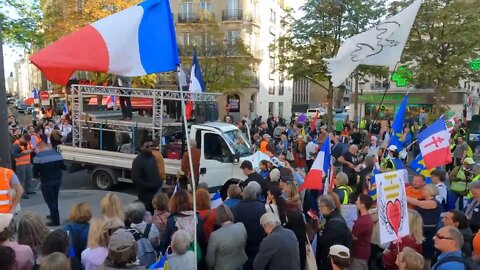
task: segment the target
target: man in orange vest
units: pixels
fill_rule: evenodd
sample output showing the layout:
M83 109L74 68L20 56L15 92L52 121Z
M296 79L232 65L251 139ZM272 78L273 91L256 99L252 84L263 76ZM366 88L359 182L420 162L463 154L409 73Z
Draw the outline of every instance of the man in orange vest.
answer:
M26 194L24 194L22 198L27 199L29 198L28 195L35 194L36 192L30 190L31 186L31 182L33 175L31 160L31 154L33 150L30 143L31 139L30 134L23 134L20 138L13 143L12 148L12 157L14 158L16 166L16 173L24 189Z
M270 144L270 140L271 138L269 134L264 134L260 143L260 151L270 156L271 158L273 155L273 151L269 151L271 150L269 144Z
M52 119L53 116L52 109L49 107L48 106L45 110L45 118L48 120Z
M20 201L24 191L16 174L10 169L4 167L0 167L0 213L6 214L9 213L14 213L17 206ZM12 190L14 190L14 194L13 196Z

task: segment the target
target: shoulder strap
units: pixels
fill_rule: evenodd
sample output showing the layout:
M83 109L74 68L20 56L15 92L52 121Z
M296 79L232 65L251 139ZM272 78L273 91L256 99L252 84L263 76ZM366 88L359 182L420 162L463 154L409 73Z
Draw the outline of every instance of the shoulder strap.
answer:
M152 223L148 223L146 226L146 227L142 236L142 238L148 238L148 236L150 232L152 225Z
M270 205L272 204L268 204L269 207L272 213L275 213L272 206Z

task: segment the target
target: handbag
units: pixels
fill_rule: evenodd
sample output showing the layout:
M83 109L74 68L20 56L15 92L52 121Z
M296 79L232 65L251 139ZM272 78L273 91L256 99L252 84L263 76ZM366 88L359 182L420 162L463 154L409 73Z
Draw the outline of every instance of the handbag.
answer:
M315 254L314 252L308 236L308 233L306 236L307 241L306 244L306 255L305 270L317 270L317 266Z

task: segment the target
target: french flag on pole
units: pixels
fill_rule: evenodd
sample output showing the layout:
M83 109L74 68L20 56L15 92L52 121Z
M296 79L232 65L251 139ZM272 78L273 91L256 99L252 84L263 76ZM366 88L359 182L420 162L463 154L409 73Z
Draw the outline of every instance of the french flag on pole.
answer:
M63 114L62 112L63 116L64 116L68 114L69 113L68 108L66 103L64 103L63 106Z
M205 91L206 89L200 65L198 61L197 53L196 49L194 50L193 61L191 71L191 75L190 79L191 81L190 85L189 92L194 93L206 92Z
M322 184L323 177L327 174L330 167L331 160L330 145L330 140L326 139L321 148L310 170L304 179L304 183L300 186L299 191L306 189L312 189L321 190L323 187L323 182Z
M113 108L115 104L115 96L111 95L107 98L107 105L106 103L107 108Z
M450 163L452 159L450 148L449 146L450 134L447 129L443 118L440 118L428 127L418 135L418 139L421 153L423 157L426 169L430 169Z
M148 0L88 25L66 36L44 48L30 57L30 61L34 64L44 73L48 80L65 86L75 70L102 72L131 77L160 72L174 71L179 63L178 48L169 0Z

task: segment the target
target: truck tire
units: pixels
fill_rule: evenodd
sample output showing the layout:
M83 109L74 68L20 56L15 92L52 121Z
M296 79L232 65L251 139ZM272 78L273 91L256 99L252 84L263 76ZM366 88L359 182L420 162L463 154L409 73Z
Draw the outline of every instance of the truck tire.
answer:
M106 168L96 168L92 174L91 179L93 183L97 189L107 191L111 190L115 183L114 174L110 169Z
M220 193L222 200L226 200L226 199L228 195L228 189L231 184L237 184L242 181L242 180L234 178L230 178L232 179L227 180L220 189Z

